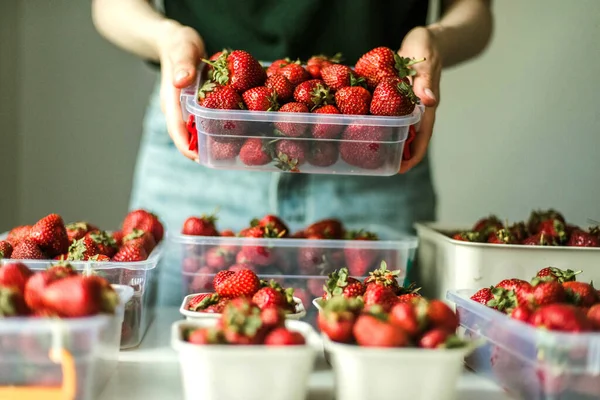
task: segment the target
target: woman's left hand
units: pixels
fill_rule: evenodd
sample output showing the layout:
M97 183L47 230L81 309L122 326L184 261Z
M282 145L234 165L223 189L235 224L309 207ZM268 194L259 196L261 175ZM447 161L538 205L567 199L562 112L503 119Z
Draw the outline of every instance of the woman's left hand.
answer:
M425 59L425 61L415 64L411 67L417 72L413 79L413 88L415 93L420 99L422 104L426 107L419 124L416 136L411 145L411 151L412 157L402 163L400 173L405 173L422 161L426 153L433 131L436 109L440 101L440 92L439 88L442 66L434 34L425 27L418 27L411 30L405 37L398 54L404 57L419 59Z

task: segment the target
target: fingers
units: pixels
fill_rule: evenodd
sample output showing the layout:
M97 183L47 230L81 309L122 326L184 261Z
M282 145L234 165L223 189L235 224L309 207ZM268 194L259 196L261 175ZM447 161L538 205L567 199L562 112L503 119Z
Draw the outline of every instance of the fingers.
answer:
M435 118L435 108L426 108L421 120L420 128L416 135L416 136L412 143L412 156L410 159L403 162L400 169L399 173L406 173L420 162L421 162L425 155L432 135Z
M413 76L413 89L415 93L421 100L422 104L428 107L433 107L438 105L439 83L434 79L433 74L430 68L417 71L417 75Z
M198 48L193 42L184 42L177 45L176 46L169 55L169 60L172 67L172 77L173 75L172 85L180 89L188 86L194 83L196 76L196 68L202 57Z

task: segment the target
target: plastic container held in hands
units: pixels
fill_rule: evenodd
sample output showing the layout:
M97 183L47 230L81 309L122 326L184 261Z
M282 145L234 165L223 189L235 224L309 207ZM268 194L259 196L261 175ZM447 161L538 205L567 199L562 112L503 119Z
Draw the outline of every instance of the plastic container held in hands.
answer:
M390 176L398 173L403 159L410 158L409 144L415 136L415 126L420 120L423 108L419 105L410 115L399 117L386 117L367 115L341 115L306 113L266 112L211 109L200 106L197 100L199 88L203 85L204 70L206 63L200 65L197 83L181 91L182 113L191 135L190 148L198 150L199 164L215 169L323 174ZM327 131L326 135L318 134Z

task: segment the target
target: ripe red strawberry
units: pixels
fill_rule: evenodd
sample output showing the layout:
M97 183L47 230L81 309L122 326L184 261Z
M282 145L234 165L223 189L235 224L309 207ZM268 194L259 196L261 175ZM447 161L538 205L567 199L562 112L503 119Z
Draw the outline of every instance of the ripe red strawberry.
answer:
M24 292L25 302L32 311L41 311L44 307L42 297L47 288L51 283L60 279L63 279L76 273L69 267L57 266L59 267L52 267L47 270L33 274L27 281Z
M228 303L229 303L230 299L221 299L215 304L210 305L203 310L203 312L210 313L215 313L219 314L223 312Z
M370 89L375 89L382 79L396 77L404 78L417 74L410 66L425 60L418 60L401 57L392 50L386 47L378 47L364 54L357 62L355 66L355 70L357 74L365 78Z
M397 326L382 320L372 315L365 314L358 317L353 328L353 333L358 345L368 347L404 347L409 345L409 338L403 330Z
M567 246L576 247L600 247L600 238L592 234L593 233L586 232L580 229L575 229L571 234L567 243Z
M228 229L221 231L220 234L221 237L233 237L237 236L235 234L232 230Z
M282 136L293 137L299 137L303 136L306 130L307 126L305 123L289 122L277 122L273 125L275 125L276 131L275 133ZM296 102L291 102L282 106L279 110L279 112L294 113L308 113L309 111L308 107L305 104Z
M128 213L123 222L122 227L122 231L123 235L127 235L133 232L134 229L139 229L143 231L150 232L153 236L157 244L160 243L164 235L164 228L157 216L143 209L138 209Z
M29 236L29 239L35 243L43 251L50 257L65 253L68 249L69 245L69 241L64 223L61 217L57 214L50 214L40 220L32 226Z
M336 91L345 87L356 86L366 86L364 78L358 76L347 66L339 64L332 64L321 69L321 75L323 80L332 90Z
M443 347L445 347L446 343L448 339L451 335L448 331L441 329L433 329L423 334L419 341L419 347L424 348L433 349Z
M555 240L552 236L546 235L542 232L543 233L538 233L530 236L525 239L522 243L523 245L538 246L556 246L557 244Z
M148 258L148 254L142 246L134 244L124 244L113 257L112 260L118 262L134 262L146 260Z
M97 251L100 255L104 255L110 258L115 255L118 249L117 244L113 236L107 232L100 230L88 232L85 236L90 238L95 243ZM148 254L156 245L155 240L151 233L147 233L138 229L134 229L132 233L128 235L126 241L128 241L140 238L147 243L149 249Z
M122 245L123 235L122 231L119 230L117 231L112 232L112 236L115 241L117 247L121 247Z
M280 139L275 144L275 156L276 162L275 166L283 171L298 172L298 167L305 163L308 149L308 143L303 140Z
M208 144L209 158L213 160L219 161L226 160L232 160L236 158L239 154L242 146L244 142L243 139L235 139L224 141L221 137L220 140L215 140L215 138L208 136Z
M236 257L236 262L240 264L251 264L261 266L267 266L273 263L277 255L276 251L274 249L261 245L244 245ZM240 236L251 238L280 238L284 236L285 232L272 231L268 228L263 226L256 226L245 230Z
M529 231L528 233L527 228L524 222L518 222L508 227L508 229L513 237L520 243L527 237L529 236Z
M230 110L239 110L244 108L243 100L236 90L230 86L220 86L211 81L207 81L201 88L198 95L199 103L202 107L213 109ZM201 121L202 127L207 133L214 135L212 138L218 141L228 141L232 138L222 136L242 136L245 132L245 124L240 121L213 119L205 119ZM193 131L191 136L196 137Z
M502 229L504 226L503 222L495 215L492 214L488 216L480 219L473 225L472 231L476 232L480 232L486 235L491 231L496 231L494 230Z
M566 222L564 216L559 212L553 209L546 210L540 210L532 211L528 220L527 225L528 229L531 234L539 233L540 228L540 224L544 221L549 220L556 220L560 221L563 225L567 223Z
M294 100L299 103L305 104L310 110L314 110L317 107L333 103L333 97L330 92L329 89L321 79L312 79L311 80L305 81L296 86L294 92Z
M13 250L11 257L14 259L24 260L29 259L33 260L40 259L44 259L48 258L35 242L29 239L23 239L17 243Z
M524 287L529 287L532 285L528 282L520 279L516 279L514 278L512 279L505 279L498 283L495 287L504 289L509 290L517 291Z
M250 222L252 226L257 226L267 228L271 232L275 234L279 237L285 237L289 236L290 231L288 227L282 219L277 216L269 214L260 219L256 219Z
M520 240L515 236L513 234L509 228L503 228L498 230L494 231L489 234L487 242L493 244L519 244Z
M375 260L379 253L378 251L373 249L354 246L350 243L349 247L344 248L344 252L346 263L351 274L355 276L364 276ZM351 240L366 241L373 241L378 240L377 234L365 231L357 231L355 232L349 232L348 237Z
M511 318L527 323L529 323L533 311L529 305L520 305L511 310L510 314L509 314Z
M45 308L54 312L61 316L75 318L95 315L102 312L113 313L119 301L117 293L112 288L104 279L96 276L72 276L51 283L47 286L42 294L42 301Z
M342 343L348 343L352 341L353 337L353 326L358 312L362 309L363 303L358 299L347 299L341 296L336 296L325 303L323 310L318 315L317 323L321 332L325 334L330 340Z
M260 166L265 165L271 162L273 158L270 151L268 143L260 139L256 138L250 138L245 141L239 153L240 159L245 165L252 166Z
M293 62L288 58L283 58L285 59L280 59L273 61L266 71L266 76L270 77L276 74L279 74L281 69L281 68ZM299 61L295 62L299 64Z
M387 263L383 260L378 268L369 273L369 276L363 281L367 287L371 285L380 285L384 286L389 287L393 290L396 295L400 294L401 289L398 282L399 270L391 271L387 269Z
M215 214L203 214L199 217L192 216L186 219L183 225L182 230L182 234L186 235L201 236L219 236L218 232L215 225L217 218Z
M234 271L228 271L225 270L218 272L213 279L213 286L216 291L218 289L217 288L221 287L222 283L224 282L230 277L234 275Z
M219 302L220 298L217 293L203 293L197 295L190 299L186 307L190 311L201 311L207 308L208 306L216 304Z
M213 67L212 74L212 79L221 85L229 85L238 92L244 92L255 87L263 85L266 79L266 73L260 64L252 55L245 51L241 50L236 50L232 51L223 51L221 55L214 61L207 61Z
M382 116L402 116L411 114L419 102L419 98L415 94L409 84L400 78L386 78L379 83L373 93L370 108L370 114Z
M566 304L548 304L536 310L531 317L531 324L537 327L542 327L549 330L553 330L571 332L584 332L592 330L592 325L585 315L577 307Z
M379 285L369 285L366 289L363 298L365 306L380 305L385 312L389 312L393 306L397 301L397 297L394 292L392 288Z
M324 168L333 165L338 161L339 157L339 153L337 143L333 142L323 141L314 141L310 146L307 159L308 163L314 166Z
M97 254L92 256L88 259L89 261L106 262L111 260L111 257L109 257L103 254ZM61 258L59 259L63 261L68 259L68 254L67 257Z
M187 338L187 342L198 345L211 345L224 344L225 340L223 336L223 332L217 328L213 327L208 328L199 328L192 331Z
M271 286L267 286L259 289L252 297L252 302L262 310L267 307L276 307L282 309L289 309L289 304L285 294L284 294L283 290L279 290L275 287ZM292 291L293 294L293 288Z
M583 271L573 271L569 269L565 270L553 267L546 267L536 273L536 277L541 278L545 280L555 280L561 283L571 281L576 281L576 275L580 274Z
M414 299L417 299L422 297L419 293L413 292L415 293L410 293L402 294L397 297L397 303L412 303Z
M343 133L339 148L341 158L350 165L366 169L377 169L381 167L386 163L388 152L386 144L381 142L390 138L390 134L389 130L379 127L363 125L349 125Z
M600 330L600 304L596 304L589 309L587 313L587 317L591 323L594 327L595 330Z
M454 240L469 242L480 242L483 237L480 232L474 231L464 231L456 233L452 236L453 241Z
M156 243L152 234L138 229L134 229L133 232L123 237L123 244L134 244L143 247L147 254L150 254L156 246ZM99 253L112 257L117 252L116 246L113 246L110 241L108 235L100 235L90 234L90 236L95 242Z
M321 235L327 239L342 239L344 235L344 228L341 220L331 218L317 221L310 225L305 229L305 236L316 235Z
M28 280L34 273L24 264L20 263L10 263L4 265L0 267L0 286L16 288L22 295L24 292L25 286Z
M322 70L327 67L341 62L341 53L337 53L335 56L330 57L323 55L319 55L313 56L308 59L306 68L310 75L315 79L322 79Z
M234 253L229 251L225 248L218 247L214 247L209 249L206 253L205 258L205 262L206 266L215 271L220 271L229 267L233 264L234 260Z
M559 283L555 281L545 281L537 279L534 279L530 293L531 300L533 304L539 307L549 304L558 303L563 303L566 299L566 292L563 286Z
M215 286L215 290L222 298L233 298L243 296L253 296L260 288L260 281L255 273L248 269L244 269L236 272L226 278L219 284Z
M85 235L85 237L76 241L69 247L68 255L68 260L75 261L87 261L91 257L100 254L96 245L96 242L91 238Z
M415 307L410 303L400 302L402 303L396 303L391 309L389 315L389 321L390 323L399 327L411 337L416 337L422 329L416 315Z
M13 251L13 247L10 242L6 241L7 240L3 240L1 241L0 242L0 259L5 258L7 259L12 257L11 256Z
M80 221L81 222L76 222L69 224L65 226L70 245L76 240L78 240L82 238L89 232L98 230L98 228L86 222Z
M343 296L347 298L353 298L364 295L365 290L365 286L358 280L349 276L349 272L347 268L344 267L334 271L329 274L324 286L324 293L322 298L327 300L335 296Z
M417 314L423 316L423 310L425 310L425 317L428 322L428 326L431 328L436 328L445 330L450 333L454 334L459 325L459 318L451 308L447 304L440 300L435 299L429 300L420 299L417 303Z
M372 97L368 90L359 86L354 86L352 87L345 87L338 90L335 94L335 101L338 108L342 114L361 115L367 115L369 112L369 108L371 103Z
M9 231L8 235L6 239L14 248L21 241L28 238L31 230L31 225L20 226L16 227Z
M312 136L315 138L324 139L334 139L338 138L344 126L337 124L332 124L320 123L314 125L312 132ZM340 111L333 105L329 104L318 108L313 111L313 113L318 114L326 114L339 115Z
M303 336L299 332L291 331L285 328L277 328L272 331L266 336L264 344L268 346L279 346L300 345L304 345L306 342Z
M257 344L261 342L264 338L265 329L262 324L261 314L261 310L250 302L248 299L241 297L230 300L225 308L221 320L226 339L229 343L242 345Z
M491 301L494 297L493 293L492 292L493 287L491 288L483 288L478 291L472 296L471 295L470 299L484 305L487 305L489 301Z
M7 317L23 316L29 314L29 310L26 304L22 293L17 288L11 287L0 286L0 318Z
M537 233L546 235L552 238L559 243L565 242L567 238L565 231L564 223L557 219L548 219L541 221L538 225L538 229Z
M286 77L280 74L274 74L269 76L265 82L265 86L275 92L279 101L283 103L288 101L293 98L294 91L294 87Z
M258 86L243 92L242 97L247 109L251 111L277 111L279 107L277 95L275 91L265 86Z
M289 81L294 87L305 81L309 80L311 77L309 73L300 65L296 63L291 63L279 69L279 73L288 79Z
M597 303L599 300L596 290L592 285L584 282L569 281L562 283L562 285L566 292L568 300L573 304L578 306L585 307L590 307Z

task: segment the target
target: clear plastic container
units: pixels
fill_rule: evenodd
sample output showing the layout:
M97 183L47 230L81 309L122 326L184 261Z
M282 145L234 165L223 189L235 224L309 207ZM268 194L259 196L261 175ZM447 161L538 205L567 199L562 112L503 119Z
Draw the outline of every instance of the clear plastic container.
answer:
M133 296L133 288L120 285L113 285L119 294L120 302L114 315L100 315L92 317L69 319L21 318L11 318L3 319L0 324L0 398L13 389L21 391L36 389L60 388L63 384L63 372L60 359L53 359L50 352L62 353L67 352L74 362L74 387L77 399L91 399L97 397L117 367L119 347L125 305Z
M390 176L398 173L402 161L404 145L408 137L409 126L419 123L422 108L417 106L412 114L404 117L385 117L366 115L340 115L305 113L261 112L242 110L220 110L201 107L197 101L198 89L204 84L201 77L205 74L199 73L197 83L181 91L181 103L184 117L187 121L190 115L194 116L197 133L199 163L209 168L275 172L294 172L324 174ZM265 165L246 165L239 156L241 147L250 139L260 139L261 143L271 154ZM290 171L290 165L280 154L290 155L298 161L294 170ZM326 131L326 139L317 133L316 138L313 133Z
M121 340L121 349L138 347L154 316L156 302L158 273L157 268L164 244L160 243L152 252L147 260L136 262L111 262L73 261L69 262L73 267L85 274L96 274L104 277L112 284L131 286L134 290L134 294L125 307L125 315L123 325L123 332ZM59 261L53 260L24 260L0 259L0 265L18 261L23 263L33 270L42 270ZM0 240L8 234L0 234Z
M263 266L256 266L256 272L261 279L269 280L274 279L285 287L294 287L294 296L298 297L305 305L310 303L312 299L323 294L323 289L328 273L347 265L347 257L355 257L357 253L370 254L373 261L369 266L368 272L380 266L381 261L386 261L389 270L400 270L399 283L404 284L404 280L412 265L417 245L417 238L403 235L389 228L381 226L366 226L364 229L377 234L381 240L375 241L347 240L270 239L257 239L233 237L207 237L180 235L169 235L167 252L165 256L168 261L181 265L184 295L195 293L214 291L212 280L218 269L209 268L205 263L206 257L221 247L227 247L237 253L241 248L264 249L263 254L271 260ZM308 306L305 320L314 325L316 321L317 309ZM351 275L361 277L353 272L350 267ZM235 253L231 263L235 262Z
M447 299L455 304L460 318L461 328L465 330L465 336L477 339L484 339L486 343L474 351L466 360L466 365L477 373L492 379L516 398L539 400L545 399L578 400L600 398L600 333L573 334L549 331L536 328L511 318L499 312L469 299L476 291L468 289L448 292Z
M550 266L560 268L584 271L577 278L582 281L600 281L600 248L506 245L466 242L454 240L443 233L461 230L466 228L435 223L416 223L415 227L419 238L419 247L417 257L418 266L415 270L419 277L415 280L424 288L420 291L428 297L445 298L447 290L474 289L494 285L507 277L529 280L541 269Z
M301 332L308 343L302 346L242 346L220 345L195 345L184 341L182 335L183 329L214 326L216 319L205 319L193 321L178 321L172 325L172 346L178 351L183 381L185 399L222 400L305 400L308 390L308 380L312 371L317 351L313 343L320 341L312 328L306 323L290 320L286 321L286 327L291 330Z
M188 302L196 296L203 293L196 293L185 296L185 297L180 307L180 313L188 320L195 320L207 318L216 318L222 315L219 313L215 313L199 312L188 310ZM304 306L302 300L294 296L293 298L296 304L295 313L286 314L287 319L295 320L299 320L306 316L306 311Z

